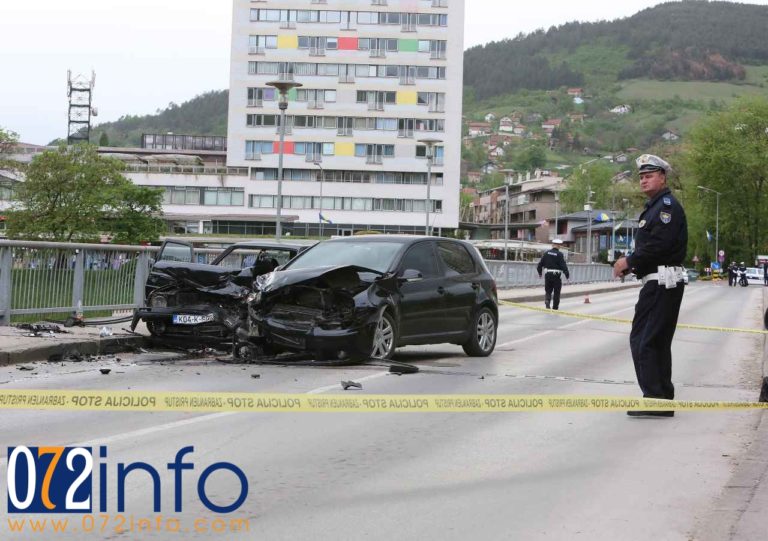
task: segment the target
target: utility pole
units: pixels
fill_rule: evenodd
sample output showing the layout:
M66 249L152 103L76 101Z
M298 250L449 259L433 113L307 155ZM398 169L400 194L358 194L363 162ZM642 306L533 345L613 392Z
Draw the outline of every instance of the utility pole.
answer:
M591 264L592 262L591 244L592 238L592 227L591 229L592 221L592 203L591 198L594 193L591 189L591 185L588 185L587 196L587 200L583 210L587 211L587 216L588 220L587 227L587 263Z

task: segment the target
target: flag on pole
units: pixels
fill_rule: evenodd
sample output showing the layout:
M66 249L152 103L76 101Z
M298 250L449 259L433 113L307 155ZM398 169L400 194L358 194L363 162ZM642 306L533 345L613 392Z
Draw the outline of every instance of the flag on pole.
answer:
M707 229L706 234L708 242L711 242L713 237L712 236L712 235Z
M604 213L600 213L596 216L595 220L599 222L605 222L610 221L610 217L608 214Z
M320 211L319 216L319 220L323 223L329 224L333 224L334 223L330 220L324 217L322 213Z

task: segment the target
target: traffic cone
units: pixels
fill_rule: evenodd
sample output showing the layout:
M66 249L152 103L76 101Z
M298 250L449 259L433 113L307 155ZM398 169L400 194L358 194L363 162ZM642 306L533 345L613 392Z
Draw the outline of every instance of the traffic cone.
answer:
M589 294L587 292L585 295L584 304L591 304L591 302L589 298Z

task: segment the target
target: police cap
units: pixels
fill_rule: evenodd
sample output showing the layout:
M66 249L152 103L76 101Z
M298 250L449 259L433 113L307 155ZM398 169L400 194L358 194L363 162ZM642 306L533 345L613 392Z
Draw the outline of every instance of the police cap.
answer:
M640 173L659 171L667 173L671 170L670 164L658 156L649 154L645 154L636 159L636 164Z

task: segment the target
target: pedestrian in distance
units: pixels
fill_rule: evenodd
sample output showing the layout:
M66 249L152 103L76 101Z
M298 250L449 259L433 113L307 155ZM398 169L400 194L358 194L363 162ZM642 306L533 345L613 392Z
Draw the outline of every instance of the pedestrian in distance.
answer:
M562 273L569 280L569 271L564 256L560 251L563 241L555 238L552 242L552 249L545 253L538 264L537 269L540 278L544 272L545 288L545 305L548 310L551 305L554 310L558 310L562 285Z
M734 260L728 268L727 267L729 282L729 287L737 286L737 270L738 268Z
M764 263L763 267L764 273L764 286L768 286L768 263Z
M648 199L640 219L633 253L618 260L614 266L614 277L620 277L632 271L643 283L636 306L630 337L630 347L638 382L644 397L674 400L671 347L688 274L682 266L686 253L688 235L686 217L682 206L673 195L667 185L667 177L671 171L670 164L657 156L645 154L637 158L641 189ZM627 411L628 415L635 417L674 417L674 411Z

